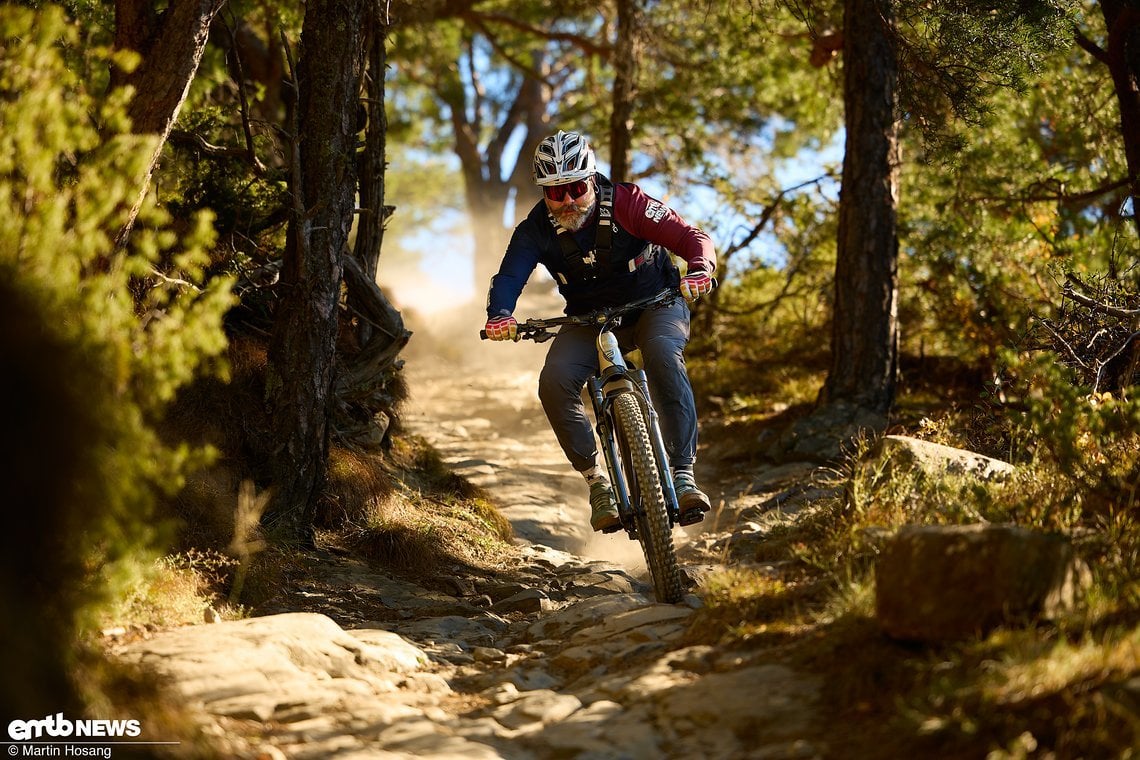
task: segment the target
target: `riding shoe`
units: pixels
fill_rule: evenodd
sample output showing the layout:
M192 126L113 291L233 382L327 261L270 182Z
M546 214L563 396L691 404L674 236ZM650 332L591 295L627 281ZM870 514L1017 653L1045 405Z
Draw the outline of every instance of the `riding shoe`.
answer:
M697 523L704 519L704 513L711 509L711 503L707 495L698 488L692 474L687 472L677 472L674 477L674 487L676 494L680 513L679 518L679 524L685 526Z
M603 532L611 532L620 528L620 519L615 496L609 483L603 479L598 479L590 483L591 525L593 530Z

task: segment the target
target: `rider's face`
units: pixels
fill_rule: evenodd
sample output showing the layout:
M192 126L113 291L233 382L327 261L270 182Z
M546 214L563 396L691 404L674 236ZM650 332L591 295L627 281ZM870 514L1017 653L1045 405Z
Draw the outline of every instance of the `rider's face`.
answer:
M574 183L544 188L544 199L549 210L558 222L568 230L575 231L583 226L592 212L596 199L596 192L593 180L584 180Z

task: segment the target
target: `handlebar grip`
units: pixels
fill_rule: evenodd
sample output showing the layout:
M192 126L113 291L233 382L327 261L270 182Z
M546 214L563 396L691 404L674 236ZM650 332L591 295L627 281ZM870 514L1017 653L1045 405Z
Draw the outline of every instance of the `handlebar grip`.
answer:
M487 334L485 329L480 329L479 334L481 340L487 340L488 338Z

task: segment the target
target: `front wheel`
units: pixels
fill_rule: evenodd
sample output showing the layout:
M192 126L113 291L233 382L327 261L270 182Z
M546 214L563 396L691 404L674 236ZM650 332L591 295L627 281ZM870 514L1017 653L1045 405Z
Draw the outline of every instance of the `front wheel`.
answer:
M658 602L673 603L680 601L682 594L680 578L672 536L671 525L661 485L657 463L642 408L633 393L623 393L614 400L613 409L619 439L625 449L625 460L632 464L634 486L630 490L636 494L634 509L636 517L638 538L642 546Z

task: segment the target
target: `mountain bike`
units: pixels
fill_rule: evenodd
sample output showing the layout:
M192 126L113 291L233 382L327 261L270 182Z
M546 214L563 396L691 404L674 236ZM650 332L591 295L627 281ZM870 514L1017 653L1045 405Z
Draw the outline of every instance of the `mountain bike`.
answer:
M626 531L630 539L640 541L657 601L664 603L677 603L682 597L681 581L672 536L673 525L683 524L657 415L652 402L645 372L622 353L614 333L626 315L671 304L681 296L679 290L671 288L649 297L620 306L604 308L583 315L528 319L518 323L516 340L527 339L542 343L556 336L550 329L565 326L596 325L599 371L586 381L598 437L618 504L620 525L604 532Z

